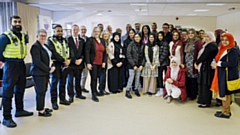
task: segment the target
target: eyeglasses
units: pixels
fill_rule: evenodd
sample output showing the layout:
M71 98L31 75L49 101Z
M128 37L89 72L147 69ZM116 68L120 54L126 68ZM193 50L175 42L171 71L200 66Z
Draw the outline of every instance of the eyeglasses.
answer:
M47 37L47 35L38 35L41 37Z
M223 39L220 41L225 41L225 42L230 40L226 39Z

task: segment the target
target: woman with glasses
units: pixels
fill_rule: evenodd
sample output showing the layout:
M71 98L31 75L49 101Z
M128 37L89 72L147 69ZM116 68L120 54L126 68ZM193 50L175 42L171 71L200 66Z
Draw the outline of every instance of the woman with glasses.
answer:
M106 67L107 56L106 53L105 42L104 40L100 38L100 32L101 34L100 28L96 27L95 26L92 33L92 37L89 38L86 43L85 56L88 70L90 71L91 80L91 84L92 100L96 102L99 102L99 99L96 97L101 95L97 90L97 78L99 77L101 70L101 69Z
M220 46L220 48L215 58L216 63L215 61L211 64L212 68L215 68L215 72L211 87L211 89L217 98L222 100L222 111L217 111L215 114L216 117L221 118L230 118L231 114L230 106L231 98L231 94L237 93L240 92L240 90L233 91L229 91L227 87L227 83L225 83L229 80L235 80L239 78L238 73L238 60L239 58L238 51L235 46L235 43L233 35L229 33L227 33L222 36L222 40ZM225 69L228 68L227 70Z
M130 93L130 91L132 87L133 82L135 79L135 87L133 91L135 92L136 96L140 97L140 95L138 91L138 87L140 78L141 72L145 63L144 54L144 45L142 45L141 40L141 35L137 33L137 34L134 35L134 40L128 45L127 52L127 58L129 65L129 74L128 83L126 89L126 95L125 95L128 99L132 99L132 97Z

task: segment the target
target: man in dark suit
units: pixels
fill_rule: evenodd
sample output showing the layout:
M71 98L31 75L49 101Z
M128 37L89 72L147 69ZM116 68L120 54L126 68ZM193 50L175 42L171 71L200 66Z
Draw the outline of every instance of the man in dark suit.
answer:
M73 73L69 75L68 80L68 87L72 87L70 88L68 88L69 101L71 104L74 100L73 82L73 78L75 78L75 88L76 94L75 92L76 98L82 99L86 99L86 97L84 96L82 96L82 90L80 86L80 80L82 71L84 67L84 47L85 43L84 39L80 38L80 35L78 35L79 31L79 26L75 24L72 27L72 31L73 35L68 38L67 38L69 49L70 47L70 56L71 62L69 66L69 67L73 69Z

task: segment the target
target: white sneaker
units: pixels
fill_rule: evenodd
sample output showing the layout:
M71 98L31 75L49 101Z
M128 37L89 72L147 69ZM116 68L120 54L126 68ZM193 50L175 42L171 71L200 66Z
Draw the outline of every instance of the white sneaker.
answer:
M168 96L166 102L166 103L170 103L171 102L171 98L172 97Z
M163 95L163 90L161 89L154 95L158 97L159 97Z

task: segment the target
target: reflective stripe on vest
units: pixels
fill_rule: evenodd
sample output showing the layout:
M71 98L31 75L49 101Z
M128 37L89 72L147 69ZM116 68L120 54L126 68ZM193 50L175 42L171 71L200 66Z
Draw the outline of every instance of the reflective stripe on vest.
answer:
M3 33L9 38L10 44L7 44L5 49L3 53L3 56L6 58L11 58L24 59L26 57L27 53L27 48L25 42L25 34L23 33L21 33L22 37L22 40L20 40L12 31L8 31Z
M66 61L69 57L69 46L68 48L65 40L63 40L63 45L58 41L55 39L52 38L52 37L48 39L50 39L50 40L53 44L57 53L61 54L59 55L62 56Z

